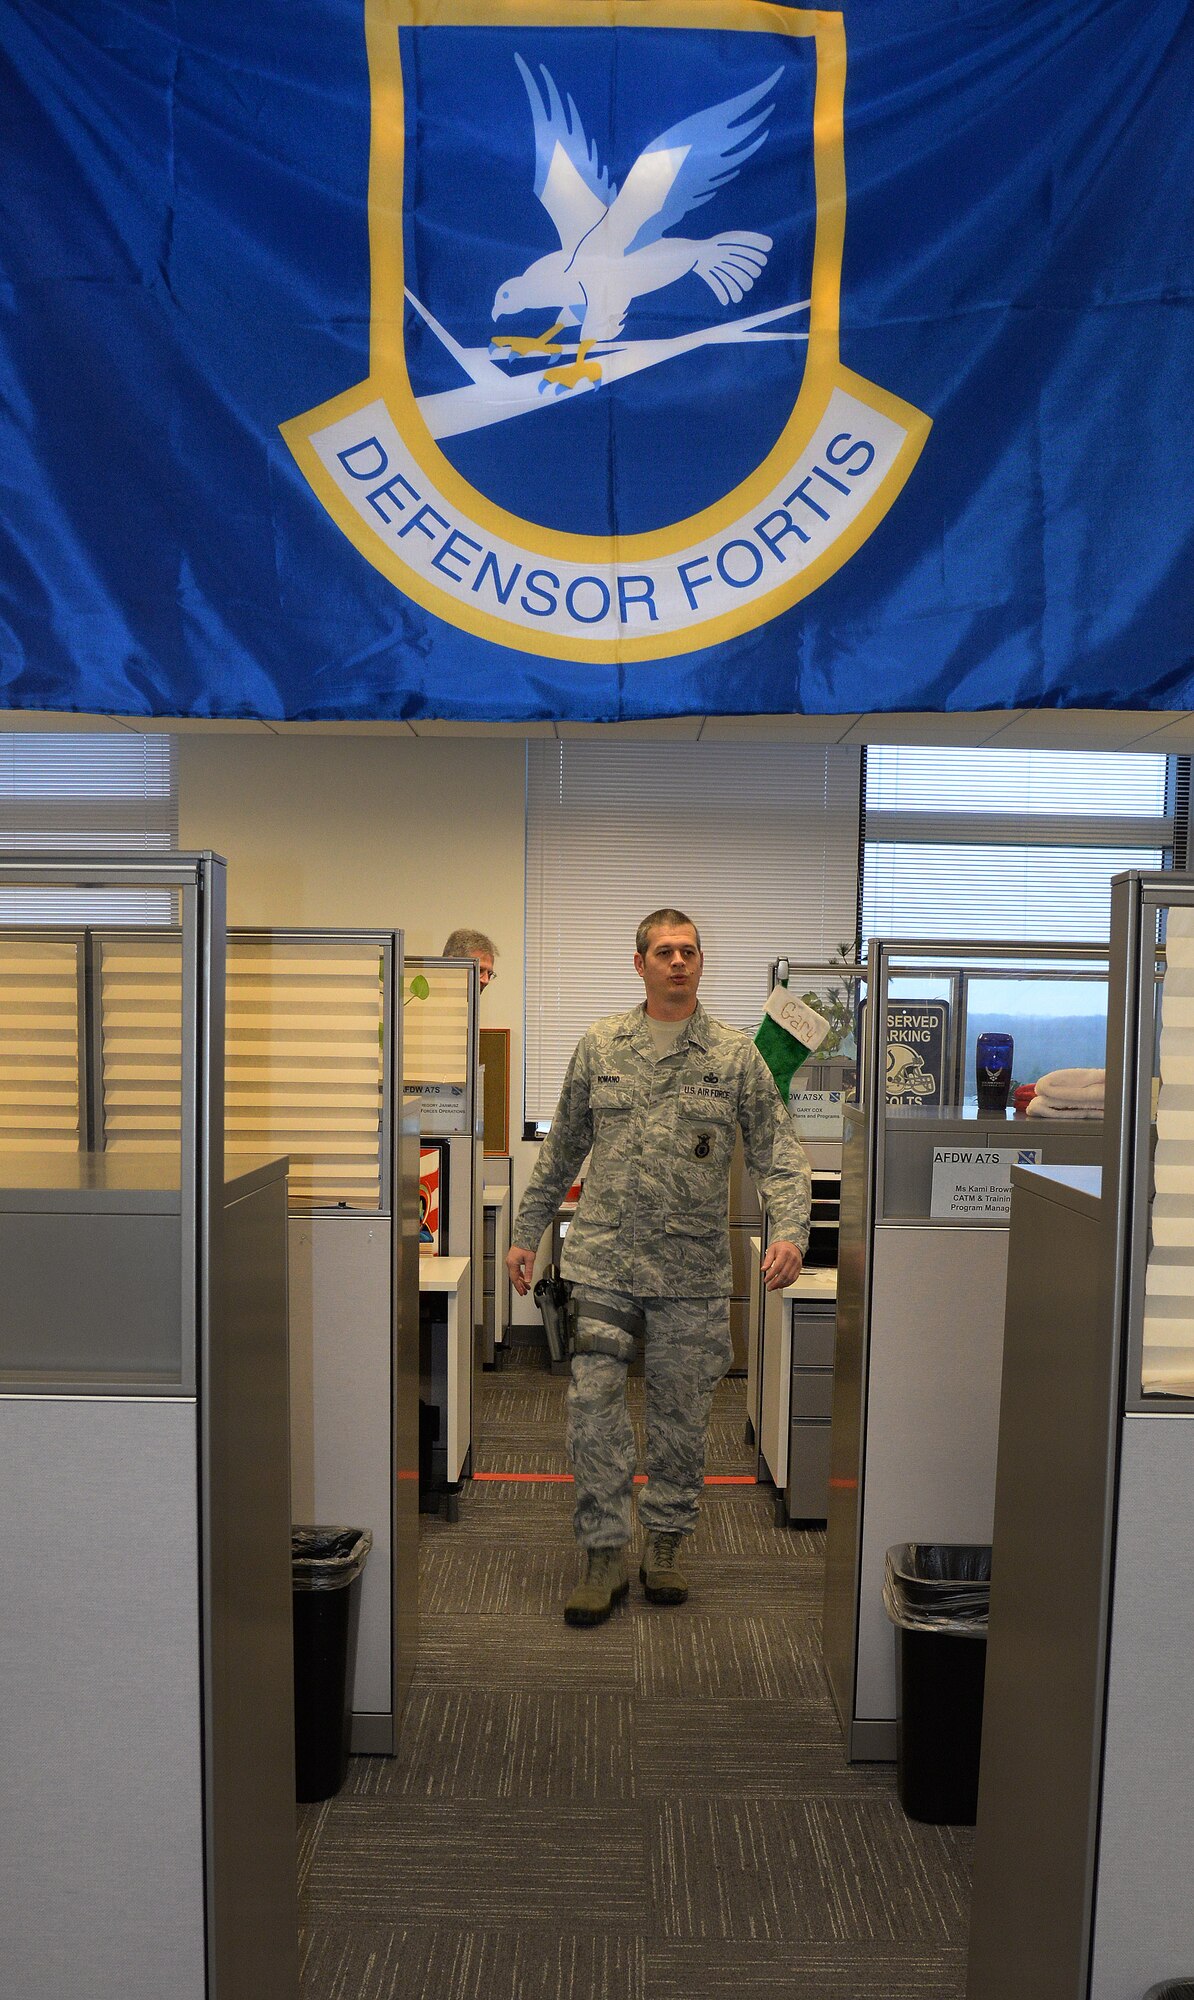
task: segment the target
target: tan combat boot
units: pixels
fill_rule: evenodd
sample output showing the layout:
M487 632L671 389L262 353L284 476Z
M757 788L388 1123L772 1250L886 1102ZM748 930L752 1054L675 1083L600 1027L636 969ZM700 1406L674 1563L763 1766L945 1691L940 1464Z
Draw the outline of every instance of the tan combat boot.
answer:
M573 1590L564 1607L564 1618L570 1625L589 1626L602 1622L609 1617L614 1605L624 1598L629 1588L624 1549L588 1550L586 1574Z
M653 1532L648 1534L639 1573L648 1601L661 1604L677 1604L685 1601L688 1595L688 1583L677 1563L677 1554L682 1537L679 1533Z

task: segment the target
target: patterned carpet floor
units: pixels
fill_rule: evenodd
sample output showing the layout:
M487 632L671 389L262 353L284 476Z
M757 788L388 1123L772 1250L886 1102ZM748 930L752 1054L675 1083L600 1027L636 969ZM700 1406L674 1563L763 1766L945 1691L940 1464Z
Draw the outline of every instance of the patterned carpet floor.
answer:
M564 1626L559 1609L578 1571L568 1485L481 1480L465 1488L455 1524L424 1516L418 1664L396 1759L356 1758L339 1799L299 1810L303 2000L781 2000L958 2000L964 1991L971 1834L908 1822L897 1803L891 1767L846 1765L818 1651L824 1536L776 1527L770 1493L748 1485L711 1486L698 1532L685 1549L693 1590L684 1607L648 1607L638 1586L605 1626L580 1632ZM563 1471L564 1380L543 1371L533 1350L514 1349L480 1384L475 1469L488 1472ZM733 1379L719 1388L710 1437L709 1473L754 1471L744 1444L745 1385ZM630 1381L631 1404L641 1431L642 1380Z

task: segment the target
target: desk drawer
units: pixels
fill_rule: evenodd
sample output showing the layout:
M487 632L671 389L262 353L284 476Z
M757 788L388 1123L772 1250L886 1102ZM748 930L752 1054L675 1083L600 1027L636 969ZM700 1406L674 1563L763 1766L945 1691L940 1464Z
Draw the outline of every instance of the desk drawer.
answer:
M796 1368L792 1370L791 1383L790 1416L793 1422L805 1419L829 1420L832 1414L833 1370Z
M786 1510L790 1520L822 1521L826 1519L830 1465L831 1425L827 1422L809 1422L793 1421L790 1428L788 1488L786 1494Z
M814 1314L794 1312L792 1316L792 1362L795 1367L808 1368L833 1368L836 1316L833 1310Z

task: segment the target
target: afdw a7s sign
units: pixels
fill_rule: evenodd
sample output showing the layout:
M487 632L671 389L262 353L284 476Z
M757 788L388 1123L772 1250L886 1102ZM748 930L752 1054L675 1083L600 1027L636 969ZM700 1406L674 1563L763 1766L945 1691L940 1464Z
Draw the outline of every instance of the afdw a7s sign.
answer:
M838 339L847 211L843 110L847 53L841 15L738 0L471 0L446 9L410 0L365 0L373 127L369 176L370 360L368 379L282 426L304 475L351 542L401 592L454 626L512 648L562 659L613 662L681 655L762 625L812 591L851 557L897 498L930 429L926 415L843 365Z

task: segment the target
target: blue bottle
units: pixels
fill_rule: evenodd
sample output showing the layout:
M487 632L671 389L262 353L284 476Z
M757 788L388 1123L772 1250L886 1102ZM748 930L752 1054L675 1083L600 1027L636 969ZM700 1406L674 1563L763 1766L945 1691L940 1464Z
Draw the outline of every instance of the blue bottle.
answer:
M976 1049L976 1072L978 1108L980 1112L1005 1112L1011 1091L1014 1044L1012 1035L1001 1032L990 1032L978 1035Z

